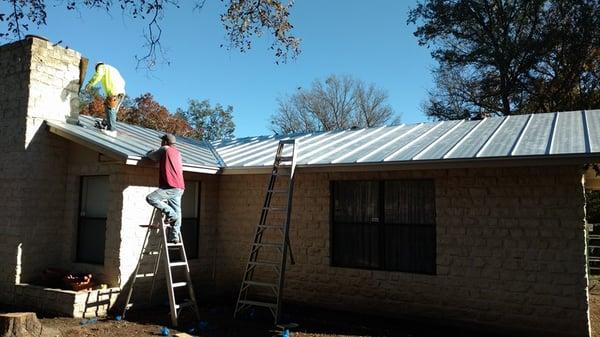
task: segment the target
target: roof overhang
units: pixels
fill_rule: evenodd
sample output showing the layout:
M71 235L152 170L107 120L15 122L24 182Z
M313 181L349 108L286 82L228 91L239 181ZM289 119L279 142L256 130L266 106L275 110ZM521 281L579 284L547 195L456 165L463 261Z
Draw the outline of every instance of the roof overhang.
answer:
M82 137L76 133L67 128L60 127L60 126L49 121L47 121L48 131L59 136L96 152L100 153L105 156L112 159L116 162L126 165L148 167L156 167L155 163L143 157L128 154L115 147L109 146L103 143L91 140L91 139ZM213 167L183 163L183 170L186 172L191 172L209 174L217 174L222 170L218 167Z

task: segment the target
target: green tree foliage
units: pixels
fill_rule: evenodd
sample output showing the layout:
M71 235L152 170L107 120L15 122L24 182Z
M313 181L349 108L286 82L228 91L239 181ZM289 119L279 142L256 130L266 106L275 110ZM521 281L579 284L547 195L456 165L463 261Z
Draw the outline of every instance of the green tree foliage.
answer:
M388 95L386 91L372 84L366 84L362 81L349 76L342 76L330 75L323 81L316 79L308 89L299 88L294 94L278 98L279 109L271 118L271 128L275 133L286 134L300 132L325 131L339 129L347 129L353 127L369 127L380 126L387 123L399 123L399 117L395 117L391 106L387 103Z
M233 138L233 134L235 130L235 124L233 120L233 106L224 107L218 103L212 107L209 100L204 100L190 99L186 110L179 108L175 115L187 121L191 127L191 136L200 139L205 139L210 141L220 139Z
M415 34L420 44L431 48L433 57L440 63L434 71L436 88L431 91L424 107L426 114L437 119L458 119L484 115L502 115L596 108L600 107L600 3L594 0L425 0L410 11L408 22L417 25Z
M274 37L270 48L274 51L276 63L287 61L288 57L295 58L300 52L300 39L292 35L293 26L289 23L289 11L293 2L285 3L281 0L222 0L224 7L223 12L220 17L228 39L227 47L245 52L251 48L254 37L265 35ZM161 25L167 8L179 9L182 3L191 3L197 8L202 8L206 0L69 0L67 1L52 1L52 5L64 5L65 10L80 13L81 8L105 10L109 15L119 10L124 17L144 22L146 26L143 32L145 40L144 47L146 54L136 56L138 63L144 65L149 68L153 68L162 55L161 39L163 32ZM48 17L47 8L48 0L0 0L0 38L7 38L12 37L20 39L23 33L29 30L30 26L44 26Z

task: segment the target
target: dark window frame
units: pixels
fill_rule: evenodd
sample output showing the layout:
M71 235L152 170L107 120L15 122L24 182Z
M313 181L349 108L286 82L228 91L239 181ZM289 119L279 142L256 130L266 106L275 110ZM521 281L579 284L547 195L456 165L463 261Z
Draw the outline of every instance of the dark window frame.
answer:
M374 179L372 180L331 180L330 183L330 245L330 266L335 267L370 270L377 270L395 272L401 272L430 275L436 275L437 271L437 231L435 197L435 183L434 179L402 179L380 180ZM335 219L335 185L339 183L358 183L360 182L377 182L377 197L376 204L378 216L377 231L378 261L379 267L368 267L350 264L343 264L336 258L335 227L343 224ZM387 223L385 214L386 198L386 183L396 181L419 181L426 182L431 184L433 198L432 201L433 205L432 224L415 224ZM426 227L432 229L432 260L427 268L421 268L429 270L412 270L405 268L391 268L387 261L385 245L386 229L389 226L394 226L414 228L421 227ZM359 225L366 225L366 223L356 223Z
M188 244L186 244L186 255L188 260L192 260L199 259L200 232L201 202L201 194L202 182L199 180L190 180L187 182L196 183L196 189L197 196L196 205L196 218L188 217L182 217L182 234L183 232L183 225L185 221L195 220L195 227L196 225L195 234L192 240L194 240L196 249L192 251L193 250L188 249ZM183 236L184 240L184 245L187 240L189 244L190 239L184 234ZM182 209L182 215L183 213L183 207Z
M77 221L76 239L75 256L74 262L79 263L83 263L104 266L106 243L106 230L108 214L104 217L94 217L82 216L83 202L83 193L84 181L86 178L103 177L107 177L107 184L110 184L110 175L83 175L79 177L79 189ZM102 257L101 261L94 261L90 260L82 259L81 254L82 246L81 248L82 240L82 229L83 223L87 220L104 220L104 233L103 246ZM108 186L109 190L110 192L110 186Z

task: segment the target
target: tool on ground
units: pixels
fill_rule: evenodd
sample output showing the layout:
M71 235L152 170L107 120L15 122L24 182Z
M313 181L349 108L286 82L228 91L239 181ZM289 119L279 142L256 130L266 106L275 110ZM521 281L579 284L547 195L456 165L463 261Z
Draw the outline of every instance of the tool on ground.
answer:
M297 149L294 139L280 141L276 153L271 176L269 180L259 222L256 227L253 242L251 246L249 258L244 273L234 314L234 319L240 312L253 307L261 307L269 309L276 323L280 320L281 305L287 257L289 251L291 264L295 264L289 240L289 232ZM283 214L285 218L274 224L269 220L276 214ZM263 242L264 236L271 237L275 236L280 239L275 242ZM283 201L285 205L273 205L272 201ZM278 184L278 178L284 179Z
M164 223L164 219L161 218L160 225L156 225L155 222L160 212L154 208L149 225L142 226L148 228L145 236L137 266L136 266L126 299L126 303L122 315L124 319L126 311L132 307L131 299L135 284L137 279L151 277L152 281L149 300L151 301L155 286L155 281L162 256L165 269L165 276L170 308L170 316L172 325L176 327L178 323L178 318L182 309L189 307L193 309L198 322L200 317L191 280L188 262L181 234L179 234L179 243L168 243L166 231L169 226ZM176 303L175 288L187 287L189 297L180 303ZM148 273L140 273L140 266L148 260L153 260L153 270ZM173 270L180 270L186 276L184 281L174 282ZM156 242L157 236L160 236L158 247L149 245L151 241ZM172 258L178 256L178 261Z

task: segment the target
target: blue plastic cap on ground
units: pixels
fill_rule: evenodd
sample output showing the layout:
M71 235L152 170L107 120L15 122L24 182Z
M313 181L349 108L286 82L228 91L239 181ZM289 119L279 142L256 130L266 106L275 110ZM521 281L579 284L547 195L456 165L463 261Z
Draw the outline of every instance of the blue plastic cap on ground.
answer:
M165 328L164 326L160 328L160 331L163 336L168 336L170 335L170 331L166 326Z

